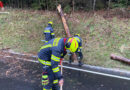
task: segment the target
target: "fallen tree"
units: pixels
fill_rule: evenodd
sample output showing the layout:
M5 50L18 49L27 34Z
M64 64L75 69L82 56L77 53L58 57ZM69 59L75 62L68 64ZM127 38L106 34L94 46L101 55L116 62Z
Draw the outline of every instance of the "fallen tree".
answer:
M64 29L66 33L67 37L71 37L71 36L68 25L67 24L65 17L62 10L61 5L58 5L57 8L62 20L63 26L64 24ZM73 59L77 61L77 57L75 53L73 53Z
M129 59L119 56L112 54L111 54L110 58L114 60L116 60L127 63L128 64L130 64L130 59Z

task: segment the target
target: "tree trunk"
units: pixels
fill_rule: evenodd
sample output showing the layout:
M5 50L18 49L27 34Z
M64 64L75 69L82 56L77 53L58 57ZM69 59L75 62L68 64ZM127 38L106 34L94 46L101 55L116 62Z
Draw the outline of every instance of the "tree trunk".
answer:
M49 6L48 5L48 0L46 0L47 9L47 11Z
M128 2L130 1L126 0L126 6L128 6Z
M111 0L109 0L108 7L108 11L110 8Z
M66 30L67 37L71 37L71 36L68 25L67 24L67 23L62 10L61 5L60 5L58 6L57 7L57 8L60 14L62 21L62 22L64 26L65 32ZM77 57L75 53L73 53L74 60L77 60Z
M19 9L19 0L17 0L17 6Z
M90 0L89 5L90 3L90 10L93 10L93 0Z
M61 6L60 4L57 8L60 14L64 27L65 31L66 31L67 37L71 37L68 25L67 24L66 20L63 13L62 8L61 10Z
M21 8L23 8L22 5L22 0L20 0L21 2Z
M110 58L114 60L116 60L124 62L128 64L130 64L130 59L129 59L119 56L112 54L111 54Z
M96 0L94 0L93 5L93 11L95 11Z
M9 7L11 7L11 0L9 0Z
M111 0L109 0L108 7L107 15L109 18L110 14L109 11L110 13L110 8Z
M75 1L73 0L72 2L73 8L73 12L74 14L75 6L74 8L75 4Z
M58 5L58 1L56 0L55 3L56 9Z

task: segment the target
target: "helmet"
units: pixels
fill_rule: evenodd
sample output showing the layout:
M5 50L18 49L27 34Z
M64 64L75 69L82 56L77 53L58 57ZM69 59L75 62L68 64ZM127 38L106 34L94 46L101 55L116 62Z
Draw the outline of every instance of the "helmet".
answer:
M53 23L54 22L50 21L47 23L53 25Z
M66 49L70 50L70 52L76 52L79 46L77 40L76 40L73 38L69 38L65 46Z
M80 38L80 34L76 34L73 36L79 36Z

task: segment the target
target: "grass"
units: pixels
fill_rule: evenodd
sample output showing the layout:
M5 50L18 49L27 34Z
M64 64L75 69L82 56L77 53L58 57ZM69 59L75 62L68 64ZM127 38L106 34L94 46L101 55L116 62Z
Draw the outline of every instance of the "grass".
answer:
M122 69L130 70L130 67L126 64L116 61L110 59L110 54L114 53L115 54L121 56L123 56L130 59L130 20L129 18L123 19L125 18L119 18L115 16L110 18L105 18L103 17L104 13L99 15L96 11L94 15L93 15L83 12L85 13L75 13L71 15L66 16L70 31L72 35L79 33L81 36L83 40L83 47L84 61L86 64L100 66L111 68L115 68ZM52 21L54 22L54 26L53 24L55 35L56 33L56 37L64 37L65 35L64 29L60 18L56 12L44 11L23 10L13 9L9 9L7 10L11 13L9 15L3 14L0 15L0 48L10 48L14 50L15 51L25 53L32 53L36 54L39 48L44 44L41 40L44 39L43 32L44 28L47 26L47 22L51 20Z

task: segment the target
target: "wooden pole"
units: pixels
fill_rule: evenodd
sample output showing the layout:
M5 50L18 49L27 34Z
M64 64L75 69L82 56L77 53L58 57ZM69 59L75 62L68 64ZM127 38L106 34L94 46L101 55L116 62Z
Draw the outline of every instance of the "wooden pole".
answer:
M57 7L58 11L60 14L64 27L65 31L66 31L67 37L71 37L71 36L68 25L67 24L65 17L62 10L61 5L58 5ZM73 56L74 60L77 60L77 57L75 53L73 53Z
M124 62L128 64L130 64L130 59L129 59L119 56L112 54L111 54L110 58L114 60L116 60Z
M61 5L58 5L57 8L60 14L64 27L65 31L66 31L67 37L71 37L69 30L69 27L68 26L65 18L63 12L61 8Z

